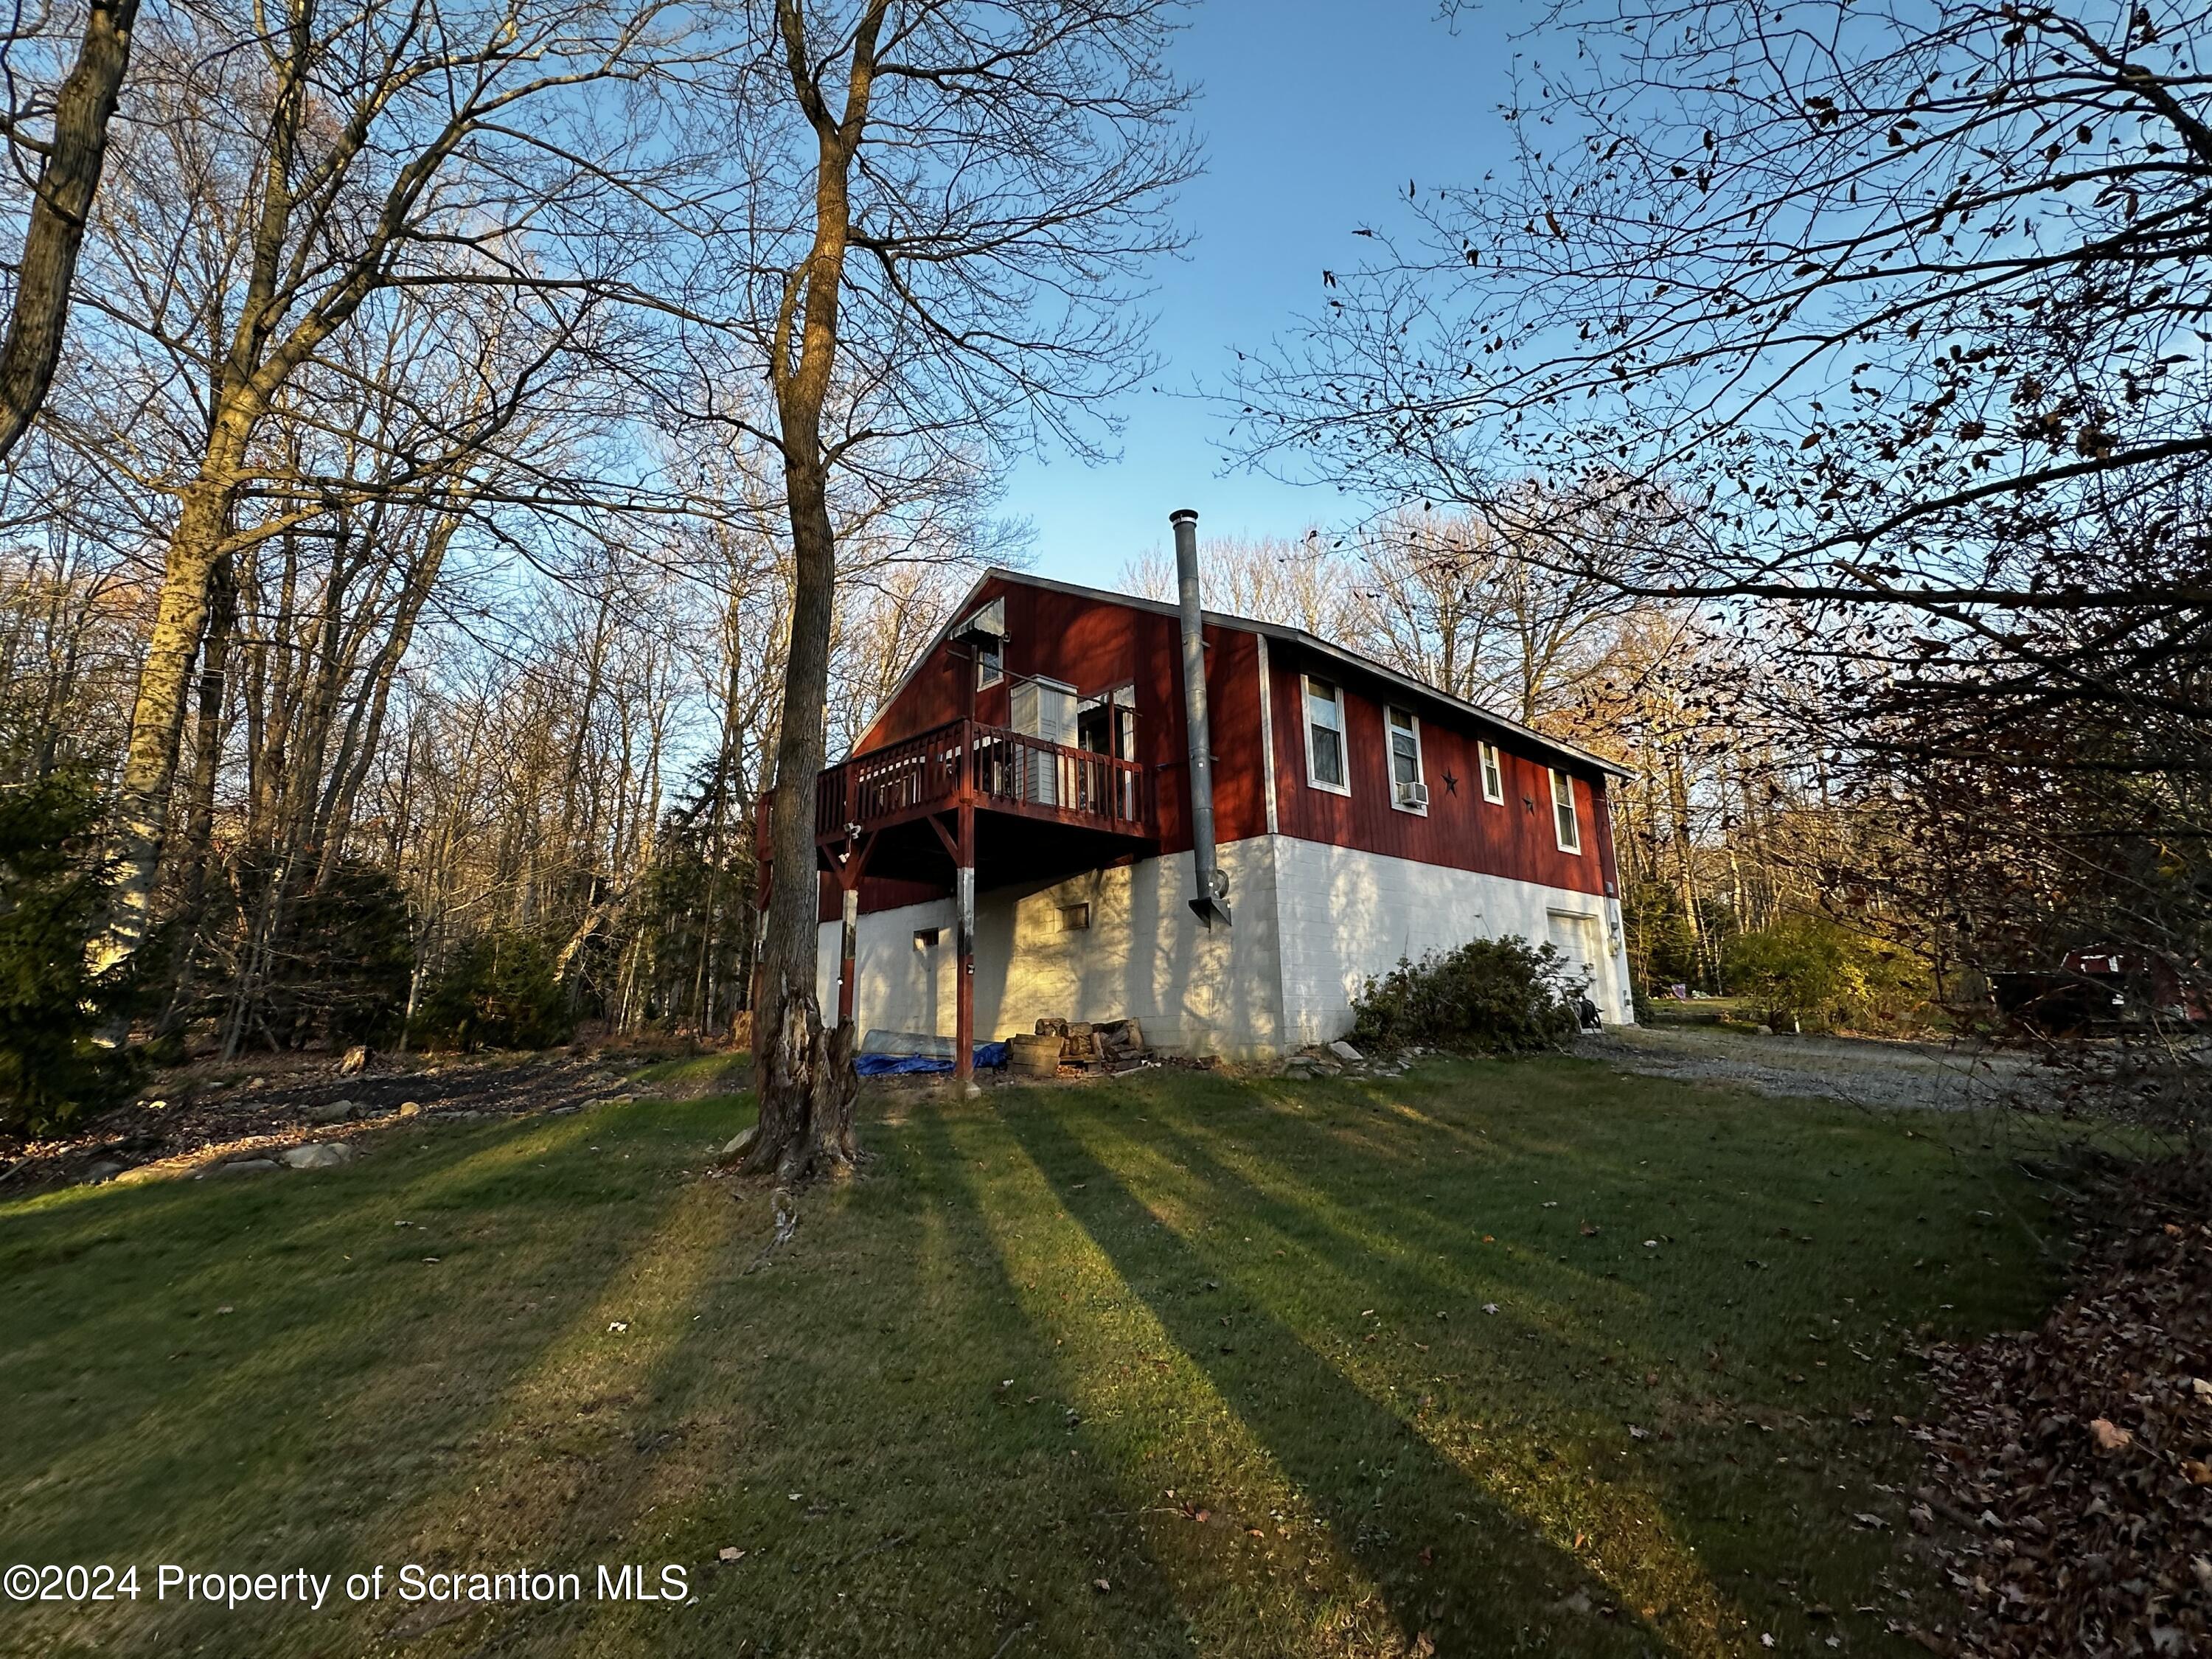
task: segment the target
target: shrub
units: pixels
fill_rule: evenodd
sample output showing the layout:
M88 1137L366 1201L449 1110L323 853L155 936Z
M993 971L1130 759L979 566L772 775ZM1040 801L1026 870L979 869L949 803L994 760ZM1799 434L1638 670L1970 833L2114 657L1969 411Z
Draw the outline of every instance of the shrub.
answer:
M1923 1002L1927 990L1920 964L1908 953L1871 939L1824 915L1802 915L1784 917L1765 928L1741 933L1729 939L1724 957L1729 990L1751 1000L1771 1027L1808 1025L1822 1030L1893 1021Z
M98 795L91 779L79 769L66 767L27 784L0 786L0 1130L34 1135L58 1133L84 1111L112 1103L136 1080L132 1063L121 1050L96 1047L92 1037L105 1014L128 989L120 976L98 979L87 969L84 947L106 887L106 870L97 854Z
M1557 1047L1573 1037L1580 1027L1573 1000L1583 982L1553 945L1534 946L1517 936L1471 941L1447 953L1431 953L1417 964L1403 959L1389 975L1368 981L1352 1006L1355 1018L1350 1040L1357 1046L1377 1050L1417 1043L1496 1053L1528 1052Z
M501 932L477 936L457 950L426 987L409 1027L410 1038L428 1047L472 1049L483 1046L519 1048L544 1048L567 1041L574 1022L545 943L529 934Z
M298 1048L319 1041L340 1050L356 1042L381 1046L398 1031L413 968L410 918L404 897L389 873L359 858L340 857L328 875L291 896L276 949L266 955L246 991L252 1005L241 1012L241 1030L262 1036L275 1048ZM266 850L237 855L210 877L204 923L191 933L195 949L189 981L195 992L181 1006L177 1024L225 1018L240 989L237 965L270 899L270 885L282 861Z

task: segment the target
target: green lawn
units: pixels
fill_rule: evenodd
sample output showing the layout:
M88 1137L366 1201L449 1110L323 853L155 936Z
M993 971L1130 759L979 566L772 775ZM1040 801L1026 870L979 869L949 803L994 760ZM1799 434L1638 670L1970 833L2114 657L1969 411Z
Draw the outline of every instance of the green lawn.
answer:
M1957 1119L1885 1117L1646 1080L1556 1060L1433 1064L1399 1079L1304 1083L1159 1072L1099 1087L867 1103L866 1176L803 1199L796 1234L770 1255L768 1197L702 1177L707 1151L750 1111L727 1097L471 1127L410 1125L374 1136L349 1169L67 1191L1 1207L0 1562L137 1563L141 1598L91 1608L0 1606L0 1650L14 1653L1108 1655L1624 1654L1911 1652L1862 1605L1906 1611L1876 1580L1940 1598L1872 1514L1899 1528L1917 1449L1891 1419L1921 1403L1908 1341L2025 1322L2053 1290L2041 1200ZM160 1563L210 1571L387 1572L381 1600L227 1610L153 1600ZM405 1562L448 1569L579 1571L584 1600L487 1610L399 1600L395 1576ZM596 1565L684 1567L692 1596L679 1606L596 1600Z

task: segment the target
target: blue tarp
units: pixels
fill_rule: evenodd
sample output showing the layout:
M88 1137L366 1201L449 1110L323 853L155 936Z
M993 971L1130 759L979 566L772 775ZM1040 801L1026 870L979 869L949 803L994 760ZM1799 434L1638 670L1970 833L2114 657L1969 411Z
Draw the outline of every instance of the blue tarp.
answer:
M947 1073L954 1069L952 1059L919 1055L894 1055L863 1054L855 1056L856 1073L863 1077ZM976 1043L973 1050L974 1066L979 1069L1003 1067L1007 1062L1007 1045L1003 1042Z

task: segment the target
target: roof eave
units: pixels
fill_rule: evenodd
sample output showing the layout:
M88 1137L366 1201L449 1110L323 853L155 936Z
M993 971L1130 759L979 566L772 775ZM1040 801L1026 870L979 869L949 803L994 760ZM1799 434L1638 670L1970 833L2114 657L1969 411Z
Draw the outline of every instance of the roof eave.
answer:
M1219 627L1257 634L1316 652L1358 672L1389 681L1407 693L1429 701L1587 768L1626 780L1636 775L1629 768L1571 743L1550 736L1296 627L1208 610L1202 611L1203 622ZM1179 619L1180 607L1167 602L1088 586L995 567L989 569L955 615L956 622L984 583L996 577L1068 594L1119 604Z

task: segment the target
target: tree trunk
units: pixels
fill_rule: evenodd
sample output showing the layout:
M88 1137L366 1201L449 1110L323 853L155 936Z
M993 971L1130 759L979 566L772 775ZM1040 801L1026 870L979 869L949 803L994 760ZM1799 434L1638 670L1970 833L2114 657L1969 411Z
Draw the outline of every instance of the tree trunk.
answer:
M171 992L156 1028L157 1036L181 1033L188 1018L193 988L193 958L204 918L208 865L211 857L216 781L221 765L229 643L234 627L235 591L230 559L220 560L210 578L210 616L203 653L191 788L180 860L184 885L179 910L179 933L171 965Z
M849 1028L825 1030L817 995L819 887L815 840L815 783L825 757L824 724L833 606L835 549L821 469L795 465L786 471L794 544L793 605L771 809L771 883L754 1029L760 1131L744 1166L792 1180L849 1169L855 1150L851 1112L858 1085L853 1069L854 1034Z
M817 993L819 882L815 842L815 788L823 759L836 554L821 423L836 362L843 265L851 235L849 174L867 120L876 48L889 0L871 0L855 30L842 116L831 115L810 59L798 0L779 0L776 10L797 100L814 128L817 142L814 235L808 258L787 282L775 332L769 374L776 401L793 557L793 602L772 805L770 888L758 977L762 994L754 1015L759 1131L744 1166L748 1171L772 1169L786 1182L849 1171L854 1160L854 1039L849 1025L825 1032Z
M150 934L155 882L192 669L208 616L210 574L223 549L234 475L225 469L204 477L186 491L170 541L156 614L134 702L130 735L118 789L113 871L104 922L87 953L94 971L106 973L132 960ZM102 1042L117 1047L127 1037L127 1015L112 1016L99 1034Z
M93 0L76 62L56 96L52 144L34 187L18 272L15 305L0 353L0 459L11 451L45 401L62 349L74 276L86 225L104 167L108 131L125 74L138 0Z

